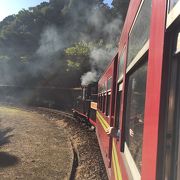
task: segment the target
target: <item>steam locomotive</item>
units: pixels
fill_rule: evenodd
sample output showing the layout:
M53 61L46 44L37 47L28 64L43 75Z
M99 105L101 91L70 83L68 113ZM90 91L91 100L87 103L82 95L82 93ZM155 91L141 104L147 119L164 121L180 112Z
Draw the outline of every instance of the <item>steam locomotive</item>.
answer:
M122 32L119 43L118 51L105 71L98 82L98 88L97 92L90 93L91 85L82 88L83 94L79 101L82 106L83 111L79 111L74 108L74 112L76 116L80 115L86 120L96 126L96 132L104 161L109 179L124 180L128 179L159 180L180 180L180 81L180 0L131 0ZM111 132L107 134L107 129L112 129L120 133L112 136ZM96 111L96 116L91 117L91 110ZM94 100L92 97L93 94L97 94Z
M97 101L97 83L95 82L90 84L89 84L85 86L82 86L82 91L81 95L76 98L76 103L75 101L74 108L72 110L73 114L75 118L78 118L85 123L90 126L92 126L91 125L95 127L96 125L96 119Z

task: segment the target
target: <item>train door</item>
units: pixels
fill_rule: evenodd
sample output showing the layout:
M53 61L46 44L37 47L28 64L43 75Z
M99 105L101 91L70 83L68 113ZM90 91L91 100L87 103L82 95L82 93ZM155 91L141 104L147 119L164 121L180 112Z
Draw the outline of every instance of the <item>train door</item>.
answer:
M166 89L165 96L164 107L162 107L166 110L161 112L164 114L163 122L161 125L161 130L160 143L159 152L159 161L157 178L161 179L165 179L178 180L180 179L180 22L179 24L168 30L167 37L165 52L166 63L168 64L166 68L165 84L164 89Z

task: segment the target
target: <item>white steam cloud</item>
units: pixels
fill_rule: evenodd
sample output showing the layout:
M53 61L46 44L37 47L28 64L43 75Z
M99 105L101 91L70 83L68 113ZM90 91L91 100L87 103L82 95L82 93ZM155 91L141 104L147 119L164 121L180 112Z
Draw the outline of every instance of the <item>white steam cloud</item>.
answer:
M87 85L90 83L95 82L96 82L96 80L98 76L96 71L90 71L92 72L88 72L83 75L82 74L81 81L82 81L81 84L82 86Z
M37 54L41 56L49 56L59 51L59 50L64 48L65 46L64 40L62 36L60 36L60 33L59 33L57 28L54 26L48 26L44 31L41 36L40 42L40 46L38 50L37 49Z
M103 47L96 47L92 48L90 53L91 63L90 61L91 67L91 71L88 72L81 76L81 85L87 85L90 83L98 81L98 79L102 72L103 72L114 56L117 50L117 48L116 46L112 47L112 45L109 48L107 45ZM110 21L108 21L104 14L96 8L97 9L93 8L92 11L91 16L88 17L88 22L96 28L94 29L100 29L102 32L103 33L107 35L107 38L108 40L111 44L114 44L114 38L117 43L118 41L122 24L122 20L121 16L118 17Z

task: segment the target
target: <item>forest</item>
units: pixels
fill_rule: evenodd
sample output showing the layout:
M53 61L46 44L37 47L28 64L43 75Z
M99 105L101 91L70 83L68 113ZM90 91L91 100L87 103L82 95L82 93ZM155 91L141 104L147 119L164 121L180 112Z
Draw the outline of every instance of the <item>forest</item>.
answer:
M112 0L112 7L110 7L101 0L51 0L48 2L44 2L35 7L29 7L29 9L21 9L18 14L10 15L0 22L0 86L37 87L78 87L97 80L103 71L116 53L121 31L125 18L129 0Z

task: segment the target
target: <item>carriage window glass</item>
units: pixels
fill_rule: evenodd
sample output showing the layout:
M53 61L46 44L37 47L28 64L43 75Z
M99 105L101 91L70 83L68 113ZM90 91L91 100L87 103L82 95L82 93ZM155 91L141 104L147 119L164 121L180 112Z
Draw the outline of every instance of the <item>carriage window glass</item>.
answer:
M149 38L150 24L151 10L151 6L152 0L144 0L144 1L141 8L134 25L131 32L130 33L129 37L128 54L128 60L127 65L129 65L133 59L134 59L137 54L142 48L145 44Z
M102 108L103 114L105 111L105 105L106 97L107 96L103 95L103 103Z
M103 88L101 84L98 89L98 91L100 94L103 90Z
M110 100L111 92L108 92L107 97L106 110L106 116L109 116L110 114Z
M98 97L98 108L100 108L100 94Z
M123 53L123 54L120 58L118 65L118 80L122 77L123 73L124 65L124 59L125 53Z
M170 0L170 10L176 5L179 0Z
M121 100L122 90L121 85L117 85L119 86L118 89L116 101L116 105L115 120L115 126L118 130L119 129L119 125L120 111Z
M103 96L101 94L101 97L100 102L101 100L100 107L101 112L102 110L103 100Z
M103 98L101 94L100 99L100 109L102 112L102 106L103 102L102 104Z
M140 67L133 72L133 73L129 75L128 82L127 102L126 109L126 121L125 125L126 137L126 142L133 159L134 159L136 165L140 173L141 171L142 151L143 134L144 122L144 110L145 100L146 84L147 64L146 62L145 64Z
M112 85L112 77L108 79L107 85L107 89L110 90Z

